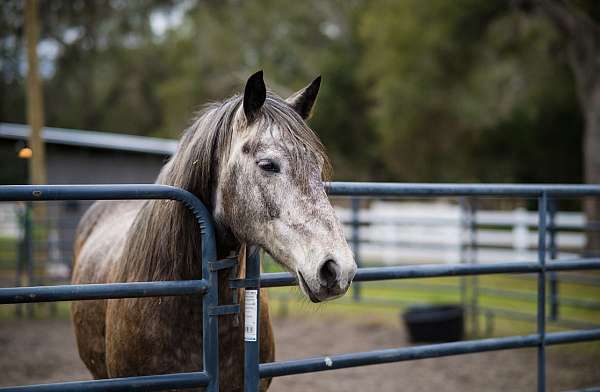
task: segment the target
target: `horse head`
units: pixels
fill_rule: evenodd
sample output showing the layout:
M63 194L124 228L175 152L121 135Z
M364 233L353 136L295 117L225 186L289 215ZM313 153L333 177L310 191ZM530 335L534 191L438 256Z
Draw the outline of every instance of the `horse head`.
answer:
M234 236L238 242L262 247L277 261L297 276L301 289L312 302L319 302L336 298L344 294L350 285L357 268L351 250L346 242L342 226L337 218L325 192L323 181L329 166L324 148L316 135L305 122L310 115L320 86L320 77L304 88L285 100L266 90L261 71L251 76L246 83L245 90L228 121L230 129L227 150L220 159L211 197L215 220L220 228Z

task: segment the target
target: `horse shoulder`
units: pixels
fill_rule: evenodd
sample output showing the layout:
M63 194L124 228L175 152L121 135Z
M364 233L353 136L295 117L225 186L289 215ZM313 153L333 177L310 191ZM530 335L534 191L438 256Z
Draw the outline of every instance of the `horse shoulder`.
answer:
M108 283L110 266L117 262L125 232L133 220L136 205L125 202L103 202L95 202L82 218L78 227L75 240L74 261L72 284ZM82 360L95 378L107 378L105 354L105 338L106 300L92 300L88 301L74 301L71 306L72 320L74 327L79 354Z

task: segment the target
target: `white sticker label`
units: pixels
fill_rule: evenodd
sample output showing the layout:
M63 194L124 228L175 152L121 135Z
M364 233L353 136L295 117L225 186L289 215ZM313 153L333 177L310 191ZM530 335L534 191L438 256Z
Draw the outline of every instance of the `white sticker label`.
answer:
M245 333L244 337L245 341L257 341L257 290L250 290L246 289L245 292Z

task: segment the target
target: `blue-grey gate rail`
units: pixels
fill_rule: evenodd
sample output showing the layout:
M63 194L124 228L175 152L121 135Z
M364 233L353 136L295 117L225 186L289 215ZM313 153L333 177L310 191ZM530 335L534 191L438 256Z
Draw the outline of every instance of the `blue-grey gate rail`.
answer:
M600 269L600 258L584 258L568 260L548 260L546 253L549 202L555 198L593 196L600 197L600 185L440 184L362 183L334 182L326 184L328 193L335 196L404 197L476 196L485 197L520 197L537 199L539 218L537 262L515 261L485 265L433 265L362 268L357 271L355 281L514 273L537 273L537 334L476 340L380 350L260 364L258 357L259 337L245 341L245 391L258 391L259 378L264 378L377 364L480 352L537 346L537 390L546 390L546 363L545 346L550 345L596 340L600 340L600 329L546 333L546 273L554 271ZM0 186L0 201L135 199L173 199L184 203L194 214L201 228L202 242L202 279L194 281L168 282L154 282L9 288L0 288L0 304L88 299L197 294L204 295L203 308L204 371L199 372L2 388L0 391L105 391L126 390L131 391L187 388L205 386L208 391L218 391L218 319L219 311L216 272L209 267L216 259L214 229L210 213L194 195L182 189L159 185L101 185L69 186ZM231 289L244 288L258 292L260 287L288 286L297 284L295 277L288 273L274 273L260 274L259 259L256 252L246 262L246 277L231 282ZM258 312L257 306L248 311Z

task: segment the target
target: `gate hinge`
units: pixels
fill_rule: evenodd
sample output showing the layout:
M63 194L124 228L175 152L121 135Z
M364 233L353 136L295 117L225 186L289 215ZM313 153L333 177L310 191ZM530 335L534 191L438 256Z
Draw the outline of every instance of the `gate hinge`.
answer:
M240 312L240 308L239 304L235 304L231 305L224 305L214 306L210 308L208 312L209 316L218 316L232 314L237 314Z
M217 271L231 268L236 267L238 263L237 256L236 257L223 259L215 262L210 262L209 265L209 270L212 271Z
M230 279L229 283L229 287L233 289L246 288L255 288L259 286L260 280L255 278L243 278L239 279Z

